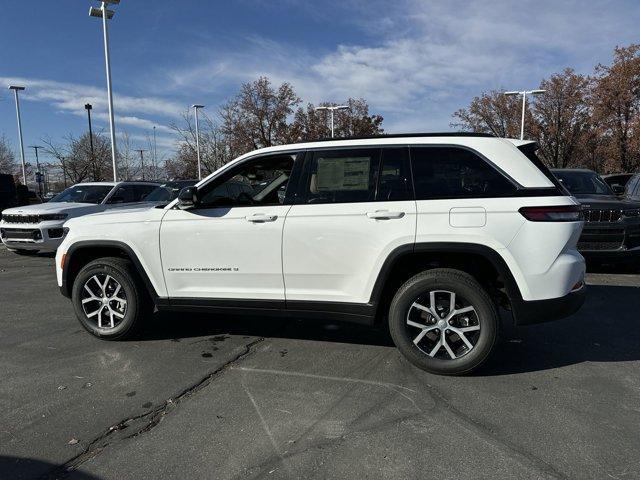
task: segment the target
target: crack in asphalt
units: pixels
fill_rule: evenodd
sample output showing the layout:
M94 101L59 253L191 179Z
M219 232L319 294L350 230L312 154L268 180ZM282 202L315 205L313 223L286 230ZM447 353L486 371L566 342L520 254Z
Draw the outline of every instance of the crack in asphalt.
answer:
M168 399L161 405L145 413L124 419L107 429L90 442L83 452L39 477L40 480L51 480L64 479L73 471L87 461L91 459L116 442L136 437L151 430L161 422L164 417L175 409L178 405L209 385L215 379L234 364L252 354L254 346L264 341L265 337L261 337L245 345L244 350L222 365L174 397ZM134 426L138 426L130 433L116 436L116 433L124 431Z

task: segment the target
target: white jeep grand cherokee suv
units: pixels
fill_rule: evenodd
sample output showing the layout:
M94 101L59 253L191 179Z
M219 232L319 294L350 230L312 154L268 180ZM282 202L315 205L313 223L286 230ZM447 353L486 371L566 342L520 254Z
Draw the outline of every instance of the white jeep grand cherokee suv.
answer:
M46 203L17 207L3 210L0 221L0 239L11 250L21 254L43 252L55 252L65 235L64 223L69 219L118 207L128 207L137 205L160 184L147 182L90 182L76 184L66 189Z
M584 303L584 260L575 247L583 226L579 205L536 158L532 143L470 134L411 134L305 143L266 148L243 155L192 187L184 188L177 199L163 208L106 212L68 221L69 232L56 254L57 280L63 294L70 298L81 324L91 333L104 339L124 339L138 331L144 318L154 306L160 310L208 310L221 313L278 311L293 316L334 317L369 324L387 321L394 342L407 359L424 370L444 374L463 374L481 366L495 346L499 325L498 306L510 309L517 324L543 322L572 314Z

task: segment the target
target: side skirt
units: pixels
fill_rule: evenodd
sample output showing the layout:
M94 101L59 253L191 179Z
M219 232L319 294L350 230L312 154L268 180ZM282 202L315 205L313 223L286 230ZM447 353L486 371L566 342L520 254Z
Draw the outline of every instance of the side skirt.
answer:
M227 314L279 316L336 320L366 325L374 325L375 309L373 305L341 302L317 302L273 300L219 299L181 298L155 298L157 309L163 311L181 311L205 313L218 313Z

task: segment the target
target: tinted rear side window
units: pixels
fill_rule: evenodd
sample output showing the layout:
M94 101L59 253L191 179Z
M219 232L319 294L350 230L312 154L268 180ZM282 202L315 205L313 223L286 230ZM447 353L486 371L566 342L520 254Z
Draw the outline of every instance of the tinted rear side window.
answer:
M455 147L412 147L411 152L411 159L416 199L478 198L511 196L515 194L517 190L516 186L497 170L478 155L467 149Z

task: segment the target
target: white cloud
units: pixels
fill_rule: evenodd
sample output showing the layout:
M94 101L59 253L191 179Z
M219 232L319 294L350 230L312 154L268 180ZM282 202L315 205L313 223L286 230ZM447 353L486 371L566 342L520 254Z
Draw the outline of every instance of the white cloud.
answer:
M61 112L85 116L84 104L92 103L94 117L98 119L102 118L108 120L107 107L106 89L92 86L42 79L7 77L0 77L0 83L8 84L13 83L25 85L27 89L21 94L21 98L31 101L48 103ZM174 119L185 109L185 105L161 98L153 97L138 97L126 95L121 95L116 91L114 95L114 111L125 113L135 113L139 115L124 116L118 117L122 123L143 128L151 128L156 125L160 128L167 128L148 119L142 118L140 114Z
M497 88L534 88L543 77L569 66L588 74L596 63L609 61L614 45L635 42L636 26L640 20L640 4L635 2L611 1L580 2L575 1L529 0L515 4L506 0L464 2L460 1L443 2L410 0L394 3L392 7L385 1L346 1L326 7L348 12L354 19L353 37L363 40L337 45L332 51L305 49L299 46L254 37L229 41L230 48L215 50L215 56L201 59L195 68L181 68L170 74L171 86L206 91L224 90L231 84L236 91L239 83L255 79L259 75L268 75L274 82L289 81L305 101L342 100L349 96L366 98L374 110L385 115L385 127L423 129L427 127L448 128L452 113L482 91Z

